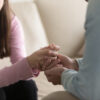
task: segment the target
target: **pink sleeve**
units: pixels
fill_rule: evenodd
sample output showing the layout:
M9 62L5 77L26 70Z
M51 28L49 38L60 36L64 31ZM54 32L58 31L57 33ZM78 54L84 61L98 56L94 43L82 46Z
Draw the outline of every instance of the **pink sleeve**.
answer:
M21 80L24 80L33 76L33 74L32 70L29 65L25 57L24 59L23 59L9 67L6 67L0 70L0 87L8 86L8 85L12 84Z
M12 64L13 64L19 61L23 58L26 57L25 45L24 40L24 32L21 24L19 20L15 15L12 20L11 27L10 43L11 53L10 57ZM39 75L39 71L35 69L33 71L34 76L38 76Z
M15 15L12 20L11 28L10 43L11 53L10 57L12 64L13 64L25 57L26 57L25 45L24 40L24 34L21 23L20 22L19 20Z

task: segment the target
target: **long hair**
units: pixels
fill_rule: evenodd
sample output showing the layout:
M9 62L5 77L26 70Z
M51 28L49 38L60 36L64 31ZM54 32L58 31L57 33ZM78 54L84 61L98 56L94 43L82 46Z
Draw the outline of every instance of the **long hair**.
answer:
M9 4L8 0L4 0L4 3L2 9L0 11L0 58L2 58L10 56L10 52L9 39L11 28L11 16Z

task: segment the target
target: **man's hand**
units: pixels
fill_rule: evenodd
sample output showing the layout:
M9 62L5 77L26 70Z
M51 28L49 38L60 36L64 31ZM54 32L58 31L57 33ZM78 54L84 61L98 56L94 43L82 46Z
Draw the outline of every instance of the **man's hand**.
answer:
M31 55L27 57L27 59L31 67L35 69L42 70L42 68L46 62L46 65L49 65L51 61L55 59L56 57L57 59L57 52L59 49L59 47L53 44L52 44L47 47L41 49L35 52ZM49 62L47 62L48 60L49 58Z
M68 68L64 68L62 65L59 65L55 66L55 67L45 71L46 72L44 72L49 82L51 82L55 85L57 85L61 84L61 78L62 72L66 69Z
M61 64L65 67L69 69L73 69L78 71L78 64L76 60L75 59L71 59L70 57L59 54L58 57L58 59L60 59Z

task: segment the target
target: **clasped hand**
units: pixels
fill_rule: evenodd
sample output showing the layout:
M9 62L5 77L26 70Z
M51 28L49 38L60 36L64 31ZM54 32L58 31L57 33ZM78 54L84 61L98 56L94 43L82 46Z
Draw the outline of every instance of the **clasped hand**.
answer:
M49 82L51 82L55 85L61 84L61 76L63 71L66 70L71 69L79 71L78 70L78 65L76 61L66 56L59 54L58 54L56 59L54 60L56 61L52 61L50 65L45 67L45 74Z
M59 47L53 44L52 44L47 47L41 49L37 51L31 55L27 58L30 65L31 66L35 69L37 69L41 71L45 71L44 72L49 82L52 82L54 85L61 84L61 76L63 71L66 70L71 69L78 70L78 66L77 68L78 65L75 60L72 59L66 56L59 54L58 55Z

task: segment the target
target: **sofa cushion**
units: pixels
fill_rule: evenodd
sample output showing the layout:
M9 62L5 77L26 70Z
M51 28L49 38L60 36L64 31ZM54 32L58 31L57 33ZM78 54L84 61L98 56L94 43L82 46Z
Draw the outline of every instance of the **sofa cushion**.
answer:
M46 31L49 42L51 43L53 42L61 46L61 52L65 54L70 56L74 56L76 54L83 44L84 36L84 23L86 10L87 2L86 4L85 0L38 0L34 1L36 2L41 17Z
M11 3L12 8L16 15L20 20L22 24L24 31L25 41L27 54L31 54L32 52L37 50L38 49L47 45L48 45L48 43L45 33L44 29L42 25L40 17L38 12L37 9L36 5L32 2L21 2L17 3Z

